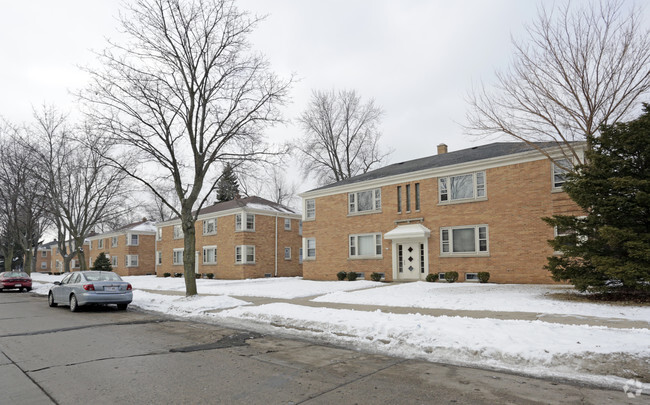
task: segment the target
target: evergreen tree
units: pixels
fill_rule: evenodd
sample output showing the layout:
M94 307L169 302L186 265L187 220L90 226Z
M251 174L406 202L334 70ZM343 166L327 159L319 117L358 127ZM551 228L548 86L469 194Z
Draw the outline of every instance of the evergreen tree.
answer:
M95 260L91 269L93 270L106 271L112 271L112 266L110 261L104 252L101 252L97 257Z
M239 185L236 176L232 167L230 163L227 163L225 167L221 178L218 182L217 187L217 201L220 202L234 200L238 196L239 192Z
M580 291L610 292L614 291L631 292L650 291L650 105L644 103L644 112L637 120L602 127L601 135L590 139L593 149L587 152L586 163L577 167L576 172L570 175L563 188L575 202L588 214L584 217L558 216L544 220L557 228L559 236L550 242L551 246L563 255L550 257L547 268L551 271L555 280L568 280Z

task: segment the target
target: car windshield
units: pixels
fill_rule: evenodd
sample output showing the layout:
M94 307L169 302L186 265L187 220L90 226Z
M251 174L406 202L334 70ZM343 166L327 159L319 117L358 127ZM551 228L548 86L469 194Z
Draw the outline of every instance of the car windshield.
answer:
M97 272L86 272L84 275L87 281L122 281L120 277L116 273L99 271Z
M6 278L13 278L20 277L25 278L29 277L27 273L21 272L4 272L6 273L2 273L2 276Z

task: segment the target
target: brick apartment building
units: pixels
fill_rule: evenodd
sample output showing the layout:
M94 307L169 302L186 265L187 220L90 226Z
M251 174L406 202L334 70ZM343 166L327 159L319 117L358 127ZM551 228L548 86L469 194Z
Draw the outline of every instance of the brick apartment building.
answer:
M320 280L334 280L338 271L354 271L368 279L371 272L383 273L386 280L422 280L430 273L459 272L459 281L475 281L480 271L490 271L490 281L500 283L551 283L550 273L543 268L553 251L546 242L554 237L554 230L540 218L560 214L579 215L581 211L562 189L566 160L557 166L535 148L524 143L493 143L448 153L446 144L439 145L437 155L399 163L303 193L303 245L304 253L303 274L305 279ZM557 162L566 158L560 149L550 143L538 143ZM584 144L575 144L582 151Z
M204 274L211 273L218 279L238 279L283 276L302 276L301 251L301 215L292 209L258 197L248 197L219 203L203 208L200 212L195 225L196 237L196 273ZM156 272L158 276L183 272L183 236L179 218L157 224L156 247Z
M51 258L50 267L53 274L59 274L64 272L63 256L59 252L58 243L55 241L51 247ZM70 263L70 271L79 271L80 267L79 258L73 258ZM67 242L67 248L68 252L73 250L73 242ZM84 251L88 253L89 245L88 239L84 243Z
M155 242L156 228L155 223L144 218L142 220L124 226L110 232L95 235L87 238L89 245L86 256L89 269L100 253L104 252L111 262L113 272L122 276L141 275L155 275Z
M39 245L36 256L32 259L35 261L35 268L34 266L36 272L51 273L52 271L52 256L53 258L52 251L55 246L56 248L57 241L53 241L51 242Z

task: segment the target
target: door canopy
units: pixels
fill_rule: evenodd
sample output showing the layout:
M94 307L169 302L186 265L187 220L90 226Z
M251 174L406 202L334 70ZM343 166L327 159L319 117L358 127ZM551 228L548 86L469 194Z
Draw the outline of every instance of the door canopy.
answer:
M402 225L398 226L392 230L384 234L384 239L387 239L396 241L410 239L420 239L429 238L431 231L423 225L419 224L410 224L406 225Z

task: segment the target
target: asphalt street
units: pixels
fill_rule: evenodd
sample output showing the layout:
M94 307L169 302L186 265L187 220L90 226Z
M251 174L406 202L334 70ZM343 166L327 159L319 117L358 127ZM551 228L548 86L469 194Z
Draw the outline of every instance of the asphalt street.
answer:
M622 390L611 391L559 381L530 378L512 374L362 353L355 350L195 322L132 310L118 311L114 306L88 308L79 313L71 313L67 307L48 308L46 298L30 293L4 292L0 294L0 403L5 404L277 404L426 404L448 403L465 404L597 404L644 403L649 397L627 398Z

